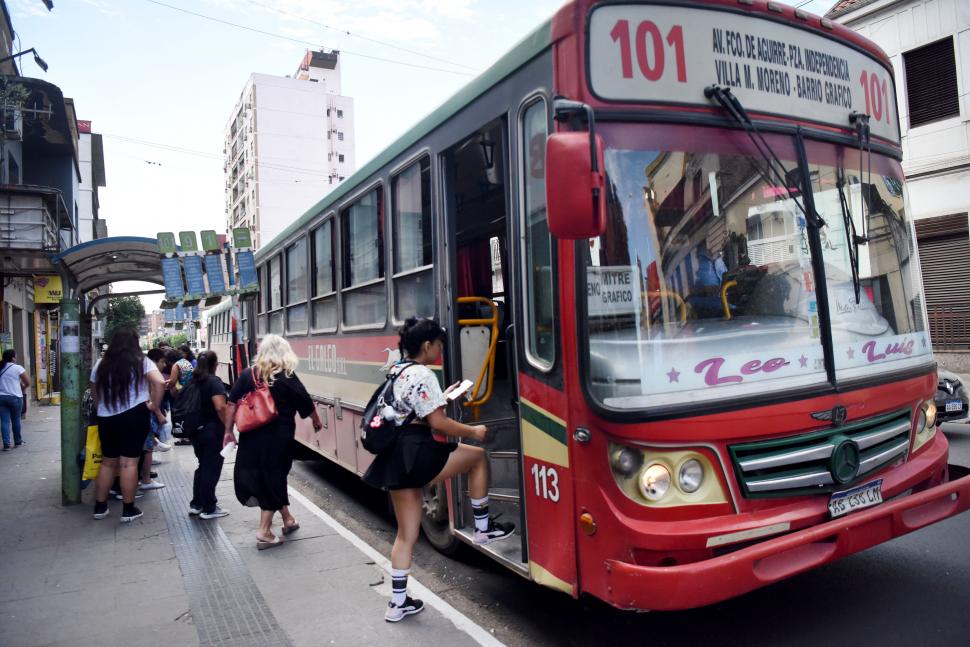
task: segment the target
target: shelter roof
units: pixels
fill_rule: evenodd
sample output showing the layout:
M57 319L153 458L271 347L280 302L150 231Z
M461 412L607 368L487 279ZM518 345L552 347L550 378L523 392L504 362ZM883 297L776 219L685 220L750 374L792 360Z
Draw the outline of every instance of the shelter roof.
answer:
M80 293L118 281L143 281L163 285L161 260L156 239L131 236L120 236L98 239L76 245L51 258L55 266L61 265L77 282Z

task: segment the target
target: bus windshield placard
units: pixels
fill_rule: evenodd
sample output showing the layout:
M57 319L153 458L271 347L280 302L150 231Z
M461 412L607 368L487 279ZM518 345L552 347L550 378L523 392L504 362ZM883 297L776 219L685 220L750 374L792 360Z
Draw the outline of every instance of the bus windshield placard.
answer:
M876 60L854 48L811 32L759 17L709 9L648 5L609 5L593 10L589 27L589 80L592 92L606 101L669 102L710 106L703 89L712 84L729 87L749 111L783 115L849 128L849 114L854 111L870 115L871 134L895 142L900 142L894 86L889 71Z

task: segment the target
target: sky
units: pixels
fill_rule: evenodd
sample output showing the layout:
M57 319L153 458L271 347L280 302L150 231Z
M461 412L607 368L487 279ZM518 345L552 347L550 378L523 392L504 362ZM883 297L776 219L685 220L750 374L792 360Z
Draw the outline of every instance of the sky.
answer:
M100 217L106 219L109 235L155 236L158 231L225 229L224 175L222 165L225 126L249 75L254 72L279 75L293 74L307 48L341 49L342 92L354 99L358 168L486 68L563 4L562 0L57 0L50 12L40 0L7 0L20 51L34 47L50 67L44 74L28 56L20 59L21 74L50 81L75 100L78 118L92 121L92 129L104 136L106 187L99 189ZM833 0L797 0L808 12L823 13ZM151 284L118 283L114 291L158 288ZM143 298L148 309L157 307L160 297Z

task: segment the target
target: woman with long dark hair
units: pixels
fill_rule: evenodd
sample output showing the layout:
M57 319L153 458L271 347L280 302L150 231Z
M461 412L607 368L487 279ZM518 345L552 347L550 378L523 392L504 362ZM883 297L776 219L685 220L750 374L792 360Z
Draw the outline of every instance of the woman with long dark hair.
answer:
M260 508L259 528L256 535L258 550L279 546L284 540L272 532L272 521L276 512L280 513L283 523L282 534L287 535L299 529L299 524L290 512L286 479L293 462L292 448L295 434L295 417L298 413L302 418L311 418L315 430L322 429L322 422L310 396L295 373L298 359L287 341L280 336L270 334L262 339L251 367L244 370L234 384L228 398L230 404L225 419L224 446L235 441L233 427L238 401L257 388L257 381L268 386L278 413L277 419L265 425L240 434L234 470L234 483L236 498L245 506Z
M18 447L25 444L21 434L21 416L25 391L29 387L30 381L25 369L16 363L16 352L13 348L3 351L0 363L0 431L2 431L3 451L8 451L13 447ZM11 445L11 429L13 437L13 445Z
M121 522L129 522L141 517L143 513L134 505L138 476L138 461L147 437L151 433L150 418L153 414L162 425L166 419L159 409L164 387L164 383L155 364L142 353L137 332L133 329L121 329L115 332L102 359L95 364L90 375L91 391L97 407L97 418L103 458L96 485L95 519L102 519L108 515L107 495L116 473L120 469L122 499L124 503Z
M222 470L224 459L221 453L223 433L227 412L227 399L225 385L215 374L218 364L217 354L212 351L204 351L198 355L189 388L199 388L200 416L201 429L192 437L192 443L199 465L194 474L193 485L193 495L189 511L189 515L198 515L203 519L212 519L227 516L229 513L218 506L215 492Z
M398 526L396 538L391 551L392 597L385 613L385 621L395 622L423 610L423 602L408 597L406 590L414 546L419 534L423 511L422 487L444 481L460 474L468 474L468 486L475 522L474 542L484 544L511 536L515 525L495 522L489 515L488 502L489 473L486 454L482 448L471 445L439 442L432 435L432 431L448 436L483 441L487 432L485 425L467 425L449 418L445 411L446 395L456 384L442 392L437 378L429 366L437 363L443 351L445 331L436 321L411 317L399 331L402 361L390 369L392 375L397 375L394 384L393 418L398 430L395 443L376 457L362 479L370 485L389 490Z

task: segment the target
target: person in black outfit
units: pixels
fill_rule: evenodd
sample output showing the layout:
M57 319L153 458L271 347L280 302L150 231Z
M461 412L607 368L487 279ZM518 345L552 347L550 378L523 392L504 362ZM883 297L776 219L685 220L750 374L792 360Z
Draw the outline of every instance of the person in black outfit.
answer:
M280 512L283 522L282 534L286 536L300 527L290 512L287 490L287 476L292 466L292 447L295 435L295 416L310 417L315 430L322 429L322 423L311 398L294 372L299 360L286 340L277 335L267 335L261 342L251 367L246 369L235 382L229 395L223 446L236 441L233 431L237 403L256 388L254 378L267 383L279 414L275 420L261 427L240 434L234 472L235 495L242 505L261 509L259 528L256 537L258 550L281 545L283 538L272 533L272 521L275 513Z
M193 387L199 389L200 412L203 425L201 431L193 437L192 445L199 464L194 474L193 485L193 496L188 514L198 516L203 519L212 519L227 516L229 513L218 506L215 492L222 470L224 459L220 452L222 447L222 434L228 412L227 399L225 387L221 379L214 375L218 365L218 358L215 352L205 350L197 357L197 365L191 378Z

